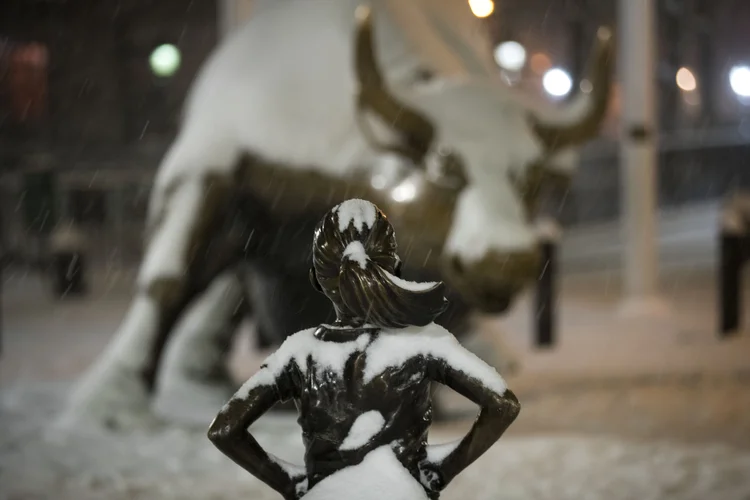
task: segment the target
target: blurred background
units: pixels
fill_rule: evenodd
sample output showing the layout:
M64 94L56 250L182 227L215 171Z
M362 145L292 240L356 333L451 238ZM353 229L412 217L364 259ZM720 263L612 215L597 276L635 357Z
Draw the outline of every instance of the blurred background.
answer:
M738 240L739 254L748 255L750 171L750 3L745 0L651 0L656 16L656 64L652 80L657 93L656 229L651 251L659 265L654 311L635 316L622 313L628 283L622 228L627 216L621 147L622 69L617 74L607 117L599 137L584 146L570 188L546 201L545 212L564 228L557 250L552 345L539 346L538 294L535 284L503 317L485 318L487 344L509 354L519 367L506 377L525 406L504 450L477 465L475 474L448 489L446 498L685 498L750 499L750 270L728 264L726 246ZM42 445L23 451L39 430L20 421L48 422L57 408L40 388L52 382L66 389L108 344L132 297L132 285L142 253L142 240L152 178L177 131L183 102L200 67L228 31L252 13L252 2L213 0L5 0L0 3L0 331L0 386L5 437L0 438L0 499L53 498L52 487L71 492L55 498L228 498L260 488L226 459L203 455L201 431L189 446L172 434L151 439L137 435L105 472L92 470L83 458L80 475L40 461ZM618 1L608 0L454 0L466 3L490 35L499 74L507 84L536 99L562 104L577 92L598 26L618 26ZM87 290L76 293L57 287L52 256L56 230L72 223L84 247ZM255 349L250 319L233 353L232 368L238 380L251 375L266 352ZM155 465L146 473L132 462L161 463L156 448L179 449L193 461L166 472ZM736 206L741 231L728 233L724 216L729 205ZM488 474L499 479L497 488L471 486ZM447 436L466 422L441 423ZM118 447L119 437L89 445ZM735 310L739 320L727 328L725 316ZM191 476L202 483L174 486ZM282 440L270 426L268 442ZM221 477L222 484L210 486L211 477Z
M222 36L217 2L201 1L24 1L6 0L2 7L2 121L0 125L4 241L7 248L27 255L33 233L48 231L58 218L69 218L97 233L96 257L136 263L150 178L176 132L182 101L199 68ZM748 183L748 169L743 165L750 131L750 78L746 34L750 6L740 0L694 1L662 1L658 3L658 63L655 79L659 91L658 112L660 128L659 205L666 209L709 203ZM597 26L615 23L616 1L518 1L496 1L485 19L497 50L498 68L515 85L551 100L565 98L582 76ZM617 137L620 94L616 86L607 125L600 138L586 147L575 182L559 212L560 220L569 227L616 221L620 213ZM37 214L44 183L54 183L54 199L47 220L31 221ZM50 172L54 179L44 180L38 172ZM38 189L28 189L27 182L37 182ZM474 7L484 16L487 6Z

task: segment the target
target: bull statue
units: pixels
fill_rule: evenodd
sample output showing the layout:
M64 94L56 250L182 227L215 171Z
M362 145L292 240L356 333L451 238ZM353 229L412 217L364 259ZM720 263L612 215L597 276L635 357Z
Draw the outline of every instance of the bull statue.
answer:
M333 319L330 303L308 283L313 226L334 205L352 197L370 200L383 209L395 227L407 280L445 280L451 306L439 321L462 339L472 331L475 313L502 314L523 287L538 276L539 259L532 218L539 188L549 179L566 174L571 152L596 134L606 112L614 49L609 30L599 30L588 77L593 89L560 108L524 102L495 75L488 39L477 41L478 25L465 2L374 0L363 6L358 0L269 0L257 2L249 22L220 45L202 69L187 100L183 123L156 176L147 221L147 243L133 302L112 342L85 375L70 397L65 419L86 417L105 424L128 427L153 417L151 400L183 406L202 398L209 410L223 403L233 392L226 369L226 354L239 321L251 311L260 337L275 345L291 333Z

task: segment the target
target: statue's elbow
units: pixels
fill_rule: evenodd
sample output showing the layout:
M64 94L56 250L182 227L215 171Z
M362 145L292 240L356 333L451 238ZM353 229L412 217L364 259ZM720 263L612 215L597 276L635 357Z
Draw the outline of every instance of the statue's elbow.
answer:
M208 429L207 434L208 439L217 447L221 449L229 442L232 440L234 433L233 427L226 422L220 422L221 419L217 418Z
M502 395L497 395L493 400L491 407L492 412L500 419L509 424L513 422L519 415L521 408L520 403L515 395L511 390L507 389Z
M517 399L513 401L507 401L507 413L511 421L514 421L518 416L520 414L521 406Z

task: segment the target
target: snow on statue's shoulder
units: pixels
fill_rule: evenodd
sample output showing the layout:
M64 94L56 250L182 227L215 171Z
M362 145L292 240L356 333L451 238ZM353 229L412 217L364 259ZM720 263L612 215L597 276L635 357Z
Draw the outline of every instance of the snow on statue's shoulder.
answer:
M254 388L275 384L276 379L293 359L303 369L308 356L314 348L316 341L314 336L315 328L310 328L296 333L288 337L275 352L266 359L260 369L249 379L244 383L232 399L245 399Z
M253 375L238 391L232 399L245 399L253 389L262 386L273 385L281 373L293 362L304 372L308 369L308 359L312 359L318 369L325 369L342 376L345 365L350 356L355 352L364 350L370 341L371 335L366 332L347 342L327 342L317 339L315 335L316 328L311 328L296 333L287 338L277 350L265 360L260 370ZM328 325L323 325L331 329Z
M340 204L333 209L338 215L338 227L341 232L345 231L350 224L353 224L356 229L361 232L365 227L370 228L374 225L377 215L375 206L370 202L359 199L350 199Z
M368 350L367 362L364 372L365 384L389 368L402 365L414 357L421 356L446 362L452 368L480 381L484 386L498 394L505 393L507 386L504 380L496 370L462 346L452 334L441 326L432 323L424 327L409 327L401 329L383 330Z

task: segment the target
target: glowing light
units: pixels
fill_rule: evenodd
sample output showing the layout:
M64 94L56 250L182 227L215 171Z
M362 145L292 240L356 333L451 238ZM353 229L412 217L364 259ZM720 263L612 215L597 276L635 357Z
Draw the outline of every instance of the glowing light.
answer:
M169 44L165 44L157 47L150 55L149 62L152 70L157 76L166 77L173 75L179 67L181 62L181 55L179 50L173 45Z
M571 91L573 84L572 80L569 74L563 70L558 68L555 68L548 71L543 78L543 85L546 92L552 96L557 97L562 97L567 95Z
M415 198L417 189L415 184L411 180L406 180L398 186L394 188L391 194L392 198L397 202L405 202L413 200Z
M678 70L676 77L676 82L679 88L686 92L690 92L694 91L697 87L696 79L694 75L688 68L683 67Z
M386 187L387 183L387 179L384 175L378 174L377 174L372 177L371 182L371 186L375 189L380 190Z
M477 17L482 18L487 17L493 13L494 9L494 4L493 0L469 0L469 5L473 14Z
M736 66L731 69L729 76L730 84L733 91L740 97L750 97L750 68L747 66Z
M520 43L513 41L506 41L497 46L494 53L495 59L499 66L510 71L520 71L526 63L526 50Z
M546 54L542 53L535 53L530 60L530 64L531 68L536 74L541 75L551 68L552 64L550 58Z

